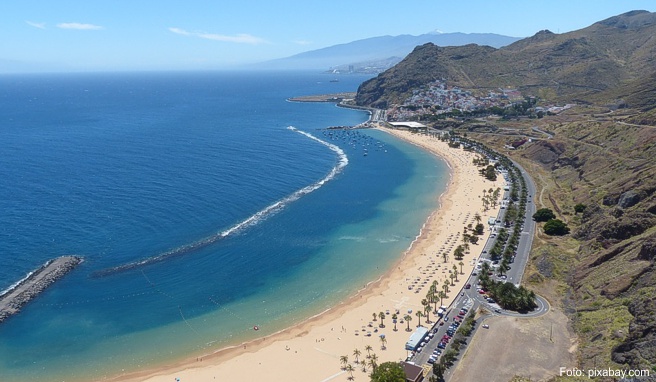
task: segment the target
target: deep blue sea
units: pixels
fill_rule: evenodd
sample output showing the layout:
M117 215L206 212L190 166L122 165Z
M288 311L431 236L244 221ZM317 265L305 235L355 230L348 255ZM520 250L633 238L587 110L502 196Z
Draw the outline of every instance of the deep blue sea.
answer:
M333 76L317 73L192 72L188 73L43 74L0 76L0 292L51 258L69 254L84 255L84 263L23 308L22 312L0 325L0 381L75 381L101 378L215 350L279 330L330 307L385 272L410 245L433 208L448 179L448 168L433 156L377 130L329 131L326 126L359 124L369 118L366 112L340 108L330 103L288 103L288 97L356 90L366 76L340 76L336 83Z

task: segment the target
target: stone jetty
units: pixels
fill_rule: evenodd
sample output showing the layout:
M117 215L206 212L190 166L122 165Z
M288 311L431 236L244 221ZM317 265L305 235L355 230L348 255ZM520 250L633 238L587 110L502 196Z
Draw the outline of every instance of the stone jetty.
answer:
M22 307L53 283L60 279L82 262L82 257L74 256L62 256L48 261L39 268L34 271L28 276L0 295L0 323L13 315L18 313Z

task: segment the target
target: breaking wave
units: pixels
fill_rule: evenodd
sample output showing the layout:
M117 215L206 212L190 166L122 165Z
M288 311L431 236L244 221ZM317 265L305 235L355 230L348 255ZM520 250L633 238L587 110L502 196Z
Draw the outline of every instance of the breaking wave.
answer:
M155 263L164 261L171 258L185 255L210 245L220 240L257 224L279 211L289 204L318 189L338 175L349 162L346 154L342 149L335 145L320 139L309 133L299 130L292 126L288 126L287 129L303 135L327 147L338 155L339 161L326 176L320 180L298 190L286 197L273 203L244 220L225 230L191 243L175 248L152 257L102 270L96 272L91 275L94 277L103 277L137 268Z

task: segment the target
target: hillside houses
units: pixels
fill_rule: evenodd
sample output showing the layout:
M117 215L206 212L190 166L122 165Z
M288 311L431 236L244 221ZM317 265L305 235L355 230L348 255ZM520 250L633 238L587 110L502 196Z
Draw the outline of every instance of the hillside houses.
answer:
M456 109L462 111L471 111L496 107L505 107L514 102L523 100L521 93L515 89L500 89L497 91L491 91L484 97L475 96L469 91L464 90L454 86L449 86L444 78L431 82L426 88L419 90L414 90L413 95L406 100L403 105L391 107L388 111L388 118L395 121L412 119L415 117L427 114L439 114L451 112Z

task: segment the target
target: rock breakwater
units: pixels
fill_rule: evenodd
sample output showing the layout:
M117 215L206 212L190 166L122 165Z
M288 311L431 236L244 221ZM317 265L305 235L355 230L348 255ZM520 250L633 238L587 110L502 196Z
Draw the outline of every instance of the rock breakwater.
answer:
M22 307L41 293L49 286L64 276L82 262L84 258L77 256L62 256L48 261L43 265L15 284L10 288L0 295L0 323L19 312Z

